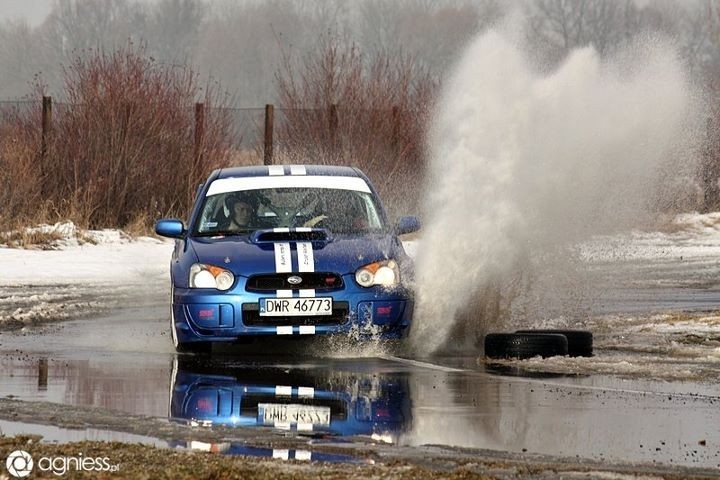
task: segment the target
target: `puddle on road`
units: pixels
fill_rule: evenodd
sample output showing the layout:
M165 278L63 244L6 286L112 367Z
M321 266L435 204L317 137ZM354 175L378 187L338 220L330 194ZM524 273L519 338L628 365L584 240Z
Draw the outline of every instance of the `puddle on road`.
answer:
M597 376L581 377L536 377L487 375L474 359L446 360L454 369L431 369L386 359L243 358L227 356L203 357L115 352L86 358L49 358L20 353L0 356L0 396L106 409L187 423L200 430L220 425L261 428L283 435L301 436L315 441L352 439L405 446L429 444L585 458L604 461L656 463L717 468L720 464L720 397L716 387L698 384L664 383ZM240 453L242 443L221 448ZM59 428L55 438L73 440ZM271 449L256 452L271 457Z

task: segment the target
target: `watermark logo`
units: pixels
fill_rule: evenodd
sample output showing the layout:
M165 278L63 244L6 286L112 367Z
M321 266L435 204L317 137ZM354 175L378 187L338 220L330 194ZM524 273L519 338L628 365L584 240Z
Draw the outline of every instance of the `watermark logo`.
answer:
M6 462L7 471L15 478L23 478L28 476L32 472L34 467L41 472L50 472L56 476L63 476L68 473L73 472L107 472L114 473L119 471L119 464L113 464L108 457L85 457L81 452L76 456L71 457L65 456L43 457L35 462L30 454L22 450L16 450L9 455Z
M34 463L31 455L25 451L21 450L17 450L12 452L11 452L6 461L6 467L8 471L13 477L20 478L28 476L32 471Z

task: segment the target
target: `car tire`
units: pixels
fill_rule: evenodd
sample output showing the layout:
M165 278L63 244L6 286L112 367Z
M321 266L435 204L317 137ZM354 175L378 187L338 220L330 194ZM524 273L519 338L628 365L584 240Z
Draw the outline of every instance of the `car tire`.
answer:
M508 358L525 359L540 356L544 358L548 357L568 354L568 340L564 335L558 334L496 333L491 333L486 335L484 344L486 357L499 359Z
M591 332L583 330L544 329L537 329L535 330L529 329L527 330L519 330L515 333L540 334L560 334L566 336L568 343L568 355L574 357L591 357L593 354L593 336Z

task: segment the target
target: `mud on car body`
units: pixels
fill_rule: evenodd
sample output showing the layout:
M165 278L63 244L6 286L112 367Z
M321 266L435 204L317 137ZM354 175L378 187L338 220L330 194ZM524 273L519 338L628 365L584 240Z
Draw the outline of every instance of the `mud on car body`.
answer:
M213 342L231 342L243 337L284 335L357 334L360 338L371 335L383 338L400 338L410 325L413 308L412 293L406 285L413 267L397 236L420 228L416 217L403 217L391 228L379 198L367 177L356 168L294 165L228 168L214 171L200 188L187 227L178 219L162 219L155 224L158 235L177 239L171 262L172 307L171 332L176 349L180 351L207 350Z

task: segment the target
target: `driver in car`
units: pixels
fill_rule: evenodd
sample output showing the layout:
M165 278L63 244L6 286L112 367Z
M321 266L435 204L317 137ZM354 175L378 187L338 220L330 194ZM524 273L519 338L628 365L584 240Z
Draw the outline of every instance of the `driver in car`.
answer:
M239 196L231 195L226 200L225 204L229 212L228 223L224 229L230 231L243 231L248 229L253 223L256 214L255 209L249 200Z

